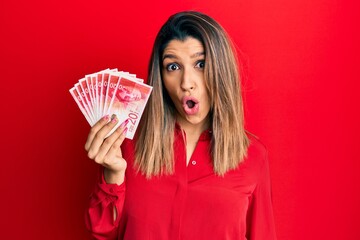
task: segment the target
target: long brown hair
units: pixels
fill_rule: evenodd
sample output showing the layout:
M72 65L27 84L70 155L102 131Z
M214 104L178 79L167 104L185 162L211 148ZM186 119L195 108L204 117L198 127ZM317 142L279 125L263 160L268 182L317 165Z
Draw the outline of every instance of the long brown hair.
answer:
M224 29L213 18L198 12L186 11L172 15L162 27L155 40L150 60L148 74L148 83L153 86L153 90L139 126L136 145L135 162L139 169L147 178L162 174L171 174L174 170L174 153L173 149L175 122L175 108L163 84L161 73L163 52L169 42L175 39L182 41L189 37L195 38L203 44L205 52L205 62L204 75L211 102L210 118L212 131L211 150L214 172L218 175L223 175L228 171L237 167L246 155L249 142L244 129L244 119L240 80L237 57L232 43Z

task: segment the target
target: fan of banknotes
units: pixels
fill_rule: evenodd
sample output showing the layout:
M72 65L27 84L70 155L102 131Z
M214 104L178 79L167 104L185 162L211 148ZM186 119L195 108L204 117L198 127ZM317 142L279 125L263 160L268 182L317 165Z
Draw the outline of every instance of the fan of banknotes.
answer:
M151 86L144 84L142 79L137 78L135 74L131 74L127 72L119 71L116 69L107 69L102 71L87 75L76 83L69 91L84 116L90 125L92 126L105 115L109 115L116 114L118 120L117 124L108 135L110 135L121 123L127 119L129 119L128 128L126 138L133 139L136 130L142 114L152 90Z

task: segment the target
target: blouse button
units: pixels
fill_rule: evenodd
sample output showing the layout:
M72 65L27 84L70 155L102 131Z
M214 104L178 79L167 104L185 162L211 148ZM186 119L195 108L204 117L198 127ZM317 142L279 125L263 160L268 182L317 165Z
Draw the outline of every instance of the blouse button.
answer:
M190 163L192 163L192 165L196 165L196 161L194 160Z

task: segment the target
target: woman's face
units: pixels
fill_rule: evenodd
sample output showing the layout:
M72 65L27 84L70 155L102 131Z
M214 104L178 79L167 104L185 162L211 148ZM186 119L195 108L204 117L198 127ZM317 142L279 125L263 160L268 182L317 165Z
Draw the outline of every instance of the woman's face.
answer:
M194 38L188 36L184 41L176 40L171 40L165 49L162 58L162 74L164 85L176 108L177 112L177 121L182 127L189 126L189 124L198 126L203 129L207 128L209 123L210 101L209 95L205 85L204 73L205 59L205 55L204 48L201 42Z

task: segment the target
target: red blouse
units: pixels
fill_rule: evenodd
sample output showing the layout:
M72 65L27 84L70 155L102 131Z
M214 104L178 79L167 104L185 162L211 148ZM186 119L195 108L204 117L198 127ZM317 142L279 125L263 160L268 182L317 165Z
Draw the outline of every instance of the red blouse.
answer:
M201 135L188 165L186 165L186 150L181 131L178 127L175 133L174 151L175 155L175 171L173 175L157 177L147 180L141 173L137 174L133 167L134 157L134 143L127 139L122 146L123 156L128 162L125 181L122 185L106 184L101 173L99 181L90 197L90 203L86 213L86 226L96 239L108 239L141 240L145 239L164 240L246 240L271 240L276 239L273 217L269 172L266 149L258 140L250 136L250 144L247 158L237 169L230 171L223 177L216 176L213 171L210 152L211 131L206 131ZM114 222L113 213L114 205L117 210L117 218Z

